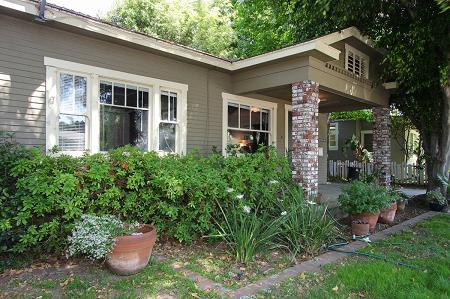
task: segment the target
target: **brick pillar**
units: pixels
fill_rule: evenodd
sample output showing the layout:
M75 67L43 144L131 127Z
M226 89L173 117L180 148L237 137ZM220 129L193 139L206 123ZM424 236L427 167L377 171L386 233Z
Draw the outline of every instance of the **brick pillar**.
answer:
M292 106L293 110L292 115L292 154L293 176L294 180L298 182L305 190L309 194L317 194L318 190L318 178L319 174L318 167L318 141L319 137L318 128L319 84L312 81L307 80L300 82L292 83Z
M373 135L373 160L375 169L379 175L379 181L380 185L385 186L390 186L391 180L391 140L390 127L391 123L390 116L390 111L389 107L376 107L372 109L374 118Z

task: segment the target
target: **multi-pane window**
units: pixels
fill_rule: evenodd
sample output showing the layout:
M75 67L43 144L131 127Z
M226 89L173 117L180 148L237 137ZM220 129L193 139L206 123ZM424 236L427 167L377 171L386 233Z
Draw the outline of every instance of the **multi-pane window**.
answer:
M232 102L228 102L227 109L228 122L227 127L227 144L238 145L241 150L248 152L254 152L258 149L259 145L269 145L271 111L261 107Z
M66 73L59 73L59 126L58 135L59 149L63 151L82 151L86 150L86 122L87 86L87 77Z
M133 145L143 150L148 150L148 136L149 98L149 88L136 85L110 81L106 80L101 80L99 86L100 118L100 150L105 151L126 145Z
M328 142L328 146L329 150L338 150L338 123L330 123L329 127Z
M160 97L160 112L159 135L159 150L166 152L176 152L176 141L178 121L177 112L177 107L178 95L176 92L162 91Z
M368 79L369 64L369 60L368 56L348 45L345 46L346 50L345 66L348 71L358 76Z

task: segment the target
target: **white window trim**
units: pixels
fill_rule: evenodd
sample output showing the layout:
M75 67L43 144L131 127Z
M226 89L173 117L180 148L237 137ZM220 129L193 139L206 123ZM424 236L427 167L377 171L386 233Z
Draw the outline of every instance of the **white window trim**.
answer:
M359 56L365 58L366 64L366 73L364 74L364 78L367 79L368 79L369 73L370 60L369 56L353 47L347 44L345 44L345 59L344 57L345 63L345 70L349 71L348 70L348 52L350 51Z
M287 154L288 150L289 143L288 128L289 116L289 112L293 110L292 107L292 105L286 104L285 105L285 154Z
M150 88L149 93L149 126L148 149L162 153L159 149L158 138L159 138L160 106L160 95L161 89L178 93L177 118L179 123L176 141L176 153L185 155L187 146L187 97L188 85L119 71L57 59L49 57L44 57L44 64L46 67L46 151L48 152L53 146L58 145L58 115L57 76L58 72L80 73L86 75L88 80L87 85L88 90L87 99L87 113L88 123L86 129L86 135L89 136L86 145L90 153L95 153L99 152L100 135L100 123L99 114L100 110L99 95L99 83L100 79L107 79L144 85ZM67 152L70 154L77 155L82 153Z
M276 128L277 120L277 103L259 100L252 98L232 94L223 92L222 95L223 102L222 135L222 149L223 155L226 155L227 138L228 122L228 103L234 103L246 105L259 107L265 109L271 110L271 116L269 120L269 144L276 147L276 139L277 126Z
M364 148L365 147L364 140L364 135L372 134L373 136L373 130L361 130L360 133L360 138L361 142L360 142L362 147Z
M339 123L337 122L330 122L330 125L334 125L336 128L336 145L334 146L330 146L330 141L329 139L330 131L328 127L328 135L327 133L328 141L328 150L331 151L335 151L339 149Z

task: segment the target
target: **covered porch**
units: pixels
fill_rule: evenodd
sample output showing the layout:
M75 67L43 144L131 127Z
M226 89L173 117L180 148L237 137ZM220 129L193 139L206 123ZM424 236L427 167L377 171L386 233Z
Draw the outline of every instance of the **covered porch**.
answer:
M356 36L347 32L333 36L328 40L331 50L328 55L313 49L283 60L240 71L233 75L233 93L246 97L276 104L273 110L275 116L270 143L276 146L280 152L288 154L292 158L293 175L296 181L303 186L307 193L313 195L319 192L319 184L327 184L327 169L329 112L347 111L372 108L374 116L373 141L373 151L374 165L379 174L381 184L390 185L390 137L389 86L372 82L377 70L369 67L368 60L375 61L381 59L382 55L364 41L361 36ZM347 44L366 54L365 71L357 74L348 67L348 57Z

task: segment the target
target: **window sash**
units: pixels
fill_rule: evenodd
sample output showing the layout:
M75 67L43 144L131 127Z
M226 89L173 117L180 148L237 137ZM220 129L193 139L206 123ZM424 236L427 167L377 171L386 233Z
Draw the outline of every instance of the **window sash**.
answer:
M328 149L331 150L338 150L338 123L330 123L328 131Z

